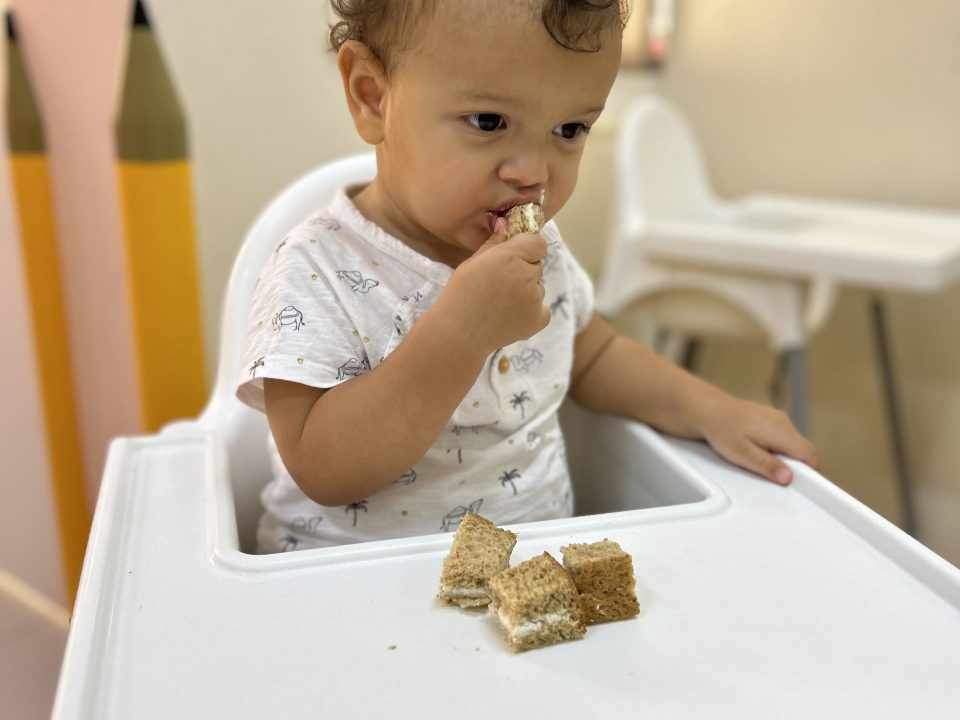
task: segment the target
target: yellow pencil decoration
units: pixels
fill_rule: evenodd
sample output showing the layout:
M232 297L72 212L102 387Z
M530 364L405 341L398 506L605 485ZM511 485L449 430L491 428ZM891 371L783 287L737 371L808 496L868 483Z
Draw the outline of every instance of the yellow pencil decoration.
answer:
M86 505L82 458L71 366L70 351L47 158L45 152L43 126L18 41L13 15L8 10L6 17L8 68L7 127L13 185L20 231L39 375L41 383L43 412L48 445L66 588L71 599L77 589L90 523L90 515Z
M194 226L191 178L187 152L186 128L178 99L143 3L135 2L128 56L116 129L119 161L120 194L124 217L144 429L153 432L169 420L196 415L206 398L196 240Z

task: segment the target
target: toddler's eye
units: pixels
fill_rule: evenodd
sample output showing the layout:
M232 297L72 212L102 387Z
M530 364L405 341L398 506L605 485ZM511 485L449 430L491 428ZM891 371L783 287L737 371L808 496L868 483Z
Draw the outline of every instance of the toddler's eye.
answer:
M571 140L589 132L590 128L583 123L566 123L556 127L553 132L559 135L565 139Z
M485 133L490 133L502 128L505 124L503 116L492 113L474 113L466 116L466 119L469 124Z

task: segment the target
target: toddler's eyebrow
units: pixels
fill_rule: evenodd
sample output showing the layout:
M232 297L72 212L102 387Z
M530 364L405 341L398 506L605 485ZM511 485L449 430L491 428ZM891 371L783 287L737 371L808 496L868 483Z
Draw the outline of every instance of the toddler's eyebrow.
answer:
M486 103L520 107L524 104L522 99L485 92L464 92L461 97L467 102ZM601 105L584 109L572 114L587 115L598 114L602 112L605 106Z
M463 92L462 97L465 101L498 104L516 106L522 105L521 99L484 92Z

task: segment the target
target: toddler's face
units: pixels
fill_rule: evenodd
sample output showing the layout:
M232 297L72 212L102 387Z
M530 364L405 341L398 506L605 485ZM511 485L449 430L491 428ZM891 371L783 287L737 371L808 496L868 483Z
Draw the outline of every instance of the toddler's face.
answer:
M404 52L381 105L384 118L384 140L378 148L378 179L384 225L416 248L454 265L470 256L491 234L495 214L521 203L535 201L545 192L545 215L549 220L565 203L573 191L588 128L597 120L615 77L621 56L619 31L611 28L602 35L602 49L595 53L573 52L556 44L526 2L439 2L432 19L419 25L420 38Z

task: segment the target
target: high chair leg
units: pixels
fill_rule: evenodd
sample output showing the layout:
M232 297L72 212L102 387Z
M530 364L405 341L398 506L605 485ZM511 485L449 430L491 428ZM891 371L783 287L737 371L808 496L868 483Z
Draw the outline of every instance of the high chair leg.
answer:
M789 414L794 425L801 434L809 436L808 396L805 351L803 347L786 350L783 354L787 377L789 404Z
M901 528L911 536L918 537L917 519L915 510L910 472L900 416L900 411L886 325L885 310L882 299L875 295L871 300L871 314L874 337L883 386L893 452L897 485L900 498L902 511Z

